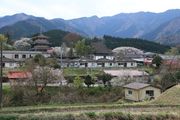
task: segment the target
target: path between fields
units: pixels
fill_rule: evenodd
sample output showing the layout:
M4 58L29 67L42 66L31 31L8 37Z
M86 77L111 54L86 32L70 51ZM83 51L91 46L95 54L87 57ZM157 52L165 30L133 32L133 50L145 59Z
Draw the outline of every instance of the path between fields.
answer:
M157 114L161 112L168 113L170 114L171 113L178 115L180 115L180 108L174 107L141 107L137 108L139 107L133 108L135 107L130 107L128 108L101 108L97 109L99 108L92 109L94 108L90 109L89 108L85 109L87 108L79 109L56 109L52 110L54 109L48 110L38 110L32 111L34 110L29 111L25 111L17 112L16 111L10 112L4 112L0 111L0 115L3 114L13 114L26 115L30 114L37 115L46 114L44 113L51 115L51 114L55 115L62 114L77 114L93 112L97 113L101 113L118 112L128 113L139 114L146 113Z

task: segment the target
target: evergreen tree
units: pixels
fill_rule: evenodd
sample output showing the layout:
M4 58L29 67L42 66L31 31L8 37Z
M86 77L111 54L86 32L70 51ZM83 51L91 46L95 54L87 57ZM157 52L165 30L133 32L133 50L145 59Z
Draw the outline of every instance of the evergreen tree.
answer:
M157 68L159 68L162 63L162 58L158 55L157 55L153 58L152 63L156 65Z
M85 83L89 89L90 85L94 84L92 77L89 75L88 74L85 78L84 84Z
M75 50L78 56L87 56L90 52L91 49L89 45L86 45L85 39L78 41L75 45Z

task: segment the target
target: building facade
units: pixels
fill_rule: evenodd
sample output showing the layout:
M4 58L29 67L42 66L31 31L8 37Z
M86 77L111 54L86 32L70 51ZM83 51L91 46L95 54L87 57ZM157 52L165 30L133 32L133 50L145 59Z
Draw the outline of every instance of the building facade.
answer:
M33 46L32 50L35 51L41 51L45 52L50 49L50 44L48 40L48 37L43 35L44 34L41 34L32 38L33 42Z
M135 83L131 83L124 86L125 92L125 99L133 101L142 101L148 99L154 99L158 97L161 93L161 90L158 88L154 87L149 84L140 83L134 82Z
M50 57L51 55L48 53L37 51L3 51L3 58L6 58L11 59L17 61L23 61L29 58L33 58L35 55L40 54L41 54L46 58Z
M62 60L62 66L65 67L72 67L87 68L118 68L116 67L121 68L132 68L137 67L137 65L136 61L130 60L120 60L116 61L118 60L101 59L96 60L88 59L75 59L69 60L71 59L64 59L66 60ZM61 60L59 60L59 63L61 63Z

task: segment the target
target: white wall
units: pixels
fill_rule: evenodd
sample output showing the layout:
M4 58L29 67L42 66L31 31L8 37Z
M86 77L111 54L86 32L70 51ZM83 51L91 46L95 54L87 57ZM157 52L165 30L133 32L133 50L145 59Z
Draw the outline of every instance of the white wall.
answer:
M7 68L12 68L19 67L19 64L14 62L6 62L4 67Z
M50 54L46 53L31 51L3 51L3 56L6 58L17 60L25 60L25 59L33 57L38 54L42 54L45 58L50 57ZM18 58L15 58L15 55L18 55ZM23 55L27 56L25 57L27 58L23 58Z
M94 55L93 58L93 60L96 60L104 58L106 59L113 60L114 58L114 56L106 56L96 55L98 56Z

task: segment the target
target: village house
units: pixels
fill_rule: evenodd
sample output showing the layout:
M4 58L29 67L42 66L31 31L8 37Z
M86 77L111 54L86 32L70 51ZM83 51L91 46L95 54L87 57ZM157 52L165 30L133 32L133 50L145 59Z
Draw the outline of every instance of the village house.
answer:
M34 56L38 54L42 54L45 58L47 58L51 56L49 53L37 51L5 51L4 49L3 54L3 58L6 58L11 59L17 61L24 61L29 58L33 58Z
M161 93L161 90L158 88L154 87L149 84L134 82L135 83L131 83L123 86L125 90L125 99L135 101L142 101L148 99L154 99L158 97Z
M91 43L93 50L93 51L89 56L89 57L84 58L68 59L58 60L60 61L58 62L63 64L60 66L67 67L72 67L89 68L132 68L137 67L137 62L135 60L129 59L116 59L112 50L108 49L103 43L99 42L94 42L96 43Z
M137 65L136 61L132 60L111 60L102 58L97 60L87 59L66 59L62 60L62 65L64 67L72 67L87 68L132 68L137 67ZM61 60L59 60L59 64L61 61Z
M7 75L7 79L8 78L11 85L22 85L27 83L27 79L28 81L32 76L31 72L21 71L9 71Z
M16 61L15 60L3 57L2 60L3 61L2 66L4 68L15 68L19 67L19 63Z
M93 52L94 51L91 55L91 59L95 60L104 59L113 60L114 58L114 56L112 50L108 49L103 43L99 42L96 42L91 44L93 48Z

